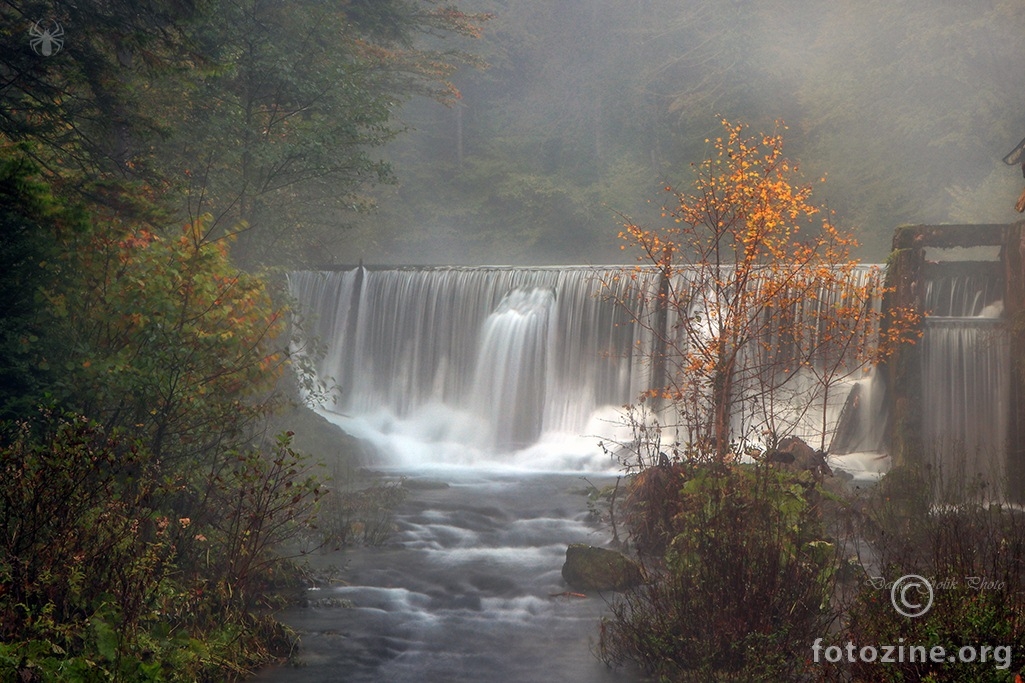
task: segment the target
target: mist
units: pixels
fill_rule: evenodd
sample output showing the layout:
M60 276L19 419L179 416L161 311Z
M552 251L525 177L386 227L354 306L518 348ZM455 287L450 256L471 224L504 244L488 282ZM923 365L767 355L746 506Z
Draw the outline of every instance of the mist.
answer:
M685 189L692 179L692 166L711 152L705 140L719 131L721 118L749 126L752 133L771 132L782 122L787 155L799 162L803 178L815 187L812 199L836 212L836 220L859 237L861 259L878 262L886 258L893 229L900 224L1007 223L1017 219L1013 206L1022 182L1020 171L1000 161L1025 133L1025 54L1019 49L1025 29L1025 9L1007 0L964 3L858 1L849 3L572 0L541 2L471 0L464 9L493 13L482 39L446 47L472 50L488 63L487 69L462 68L453 79L462 97L451 106L416 99L400 111L408 131L383 151L397 173L396 183L372 190L375 207L348 231L335 256L340 262L549 264L619 262L624 259L616 237L623 215L655 227L666 184Z

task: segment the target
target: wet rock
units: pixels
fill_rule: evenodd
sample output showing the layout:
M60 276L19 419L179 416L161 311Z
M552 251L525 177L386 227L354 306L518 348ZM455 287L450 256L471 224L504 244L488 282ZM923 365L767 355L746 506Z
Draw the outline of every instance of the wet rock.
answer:
M572 544L567 549L566 560L562 569L562 576L572 588L585 591L622 591L640 584L642 580L642 574L639 564L621 553L615 551L582 544Z
M780 441L776 448L766 451L765 456L766 461L779 463L795 471L810 471L816 479L820 480L825 476L833 477L833 473L826 460L826 453L820 450L815 450L799 437L786 437Z
M403 478L402 483L403 487L412 491L427 491L442 490L450 488L450 484L444 481L424 478Z

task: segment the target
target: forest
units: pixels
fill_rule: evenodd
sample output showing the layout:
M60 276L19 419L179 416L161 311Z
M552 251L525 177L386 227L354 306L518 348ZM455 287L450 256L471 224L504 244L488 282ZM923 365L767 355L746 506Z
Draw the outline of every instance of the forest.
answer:
M308 378L293 358L282 270L319 251L327 217L358 203L365 188L390 177L390 168L373 152L400 132L393 110L409 97L455 98L448 76L469 57L458 50L417 47L419 37L475 36L485 18L434 3L384 2L97 2L12 2L2 7L0 138L3 310L0 316L0 473L0 679L21 681L224 680L241 678L290 649L290 637L266 610L282 567L281 544L308 535L325 477L292 444L293 431L270 422Z
M293 446L294 429L275 417L317 380L295 350L302 321L291 315L283 276L292 269L344 263L581 264L621 262L618 233L623 225L658 223L668 188L688 183L727 118L762 132L784 130L801 176L859 242L858 257L882 262L895 226L907 223L1008 223L1023 179L1000 160L1025 133L1025 12L1016 0L818 3L690 0L460 0L458 6L439 0L12 0L0 6L0 280L0 681L237 680L288 654L291 638L266 609L288 569L277 548L309 537L325 486L315 460Z
M1018 46L1025 21L1020 5L1010 0L965 3L916 1L899 5L871 0L850 3L640 0L564 0L555 3L476 0L464 6L495 14L476 50L489 68L462 71L453 78L462 96L453 107L417 100L402 112L413 133L387 149L399 172L397 182L376 194L379 211L359 228L336 260L405 263L461 261L531 263L606 263L618 258L615 234L624 213L636 222L655 222L664 197L660 187L687 185L724 118L770 133L779 120L787 126L788 151L820 198L860 240L859 257L881 263L887 256L894 227L904 224L1011 222L1022 175L1000 162L1025 133L1023 54Z

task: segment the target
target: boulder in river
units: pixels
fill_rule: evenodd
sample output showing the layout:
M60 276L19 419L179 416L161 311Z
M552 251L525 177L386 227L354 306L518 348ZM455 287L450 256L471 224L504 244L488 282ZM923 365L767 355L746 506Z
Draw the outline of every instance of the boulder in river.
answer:
M642 573L639 564L622 553L583 544L572 544L567 549L566 560L562 569L562 576L572 588L584 591L622 591L640 584L642 580Z

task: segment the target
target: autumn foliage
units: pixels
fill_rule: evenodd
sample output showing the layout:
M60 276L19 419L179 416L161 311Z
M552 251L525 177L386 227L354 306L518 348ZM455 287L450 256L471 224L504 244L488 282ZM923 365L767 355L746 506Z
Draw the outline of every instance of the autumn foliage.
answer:
M67 262L81 277L47 293L59 327L75 342L75 356L63 359L61 381L66 391L82 400L81 411L111 428L120 427L146 438L157 456L196 456L222 437L224 429L239 429L246 416L256 416L259 406L251 398L271 388L283 364L283 310L273 304L262 280L234 268L229 259L229 239L210 241L205 238L208 216L185 226L177 235L161 236L145 228L112 226L82 238L84 245L65 251Z
M0 422L0 474L7 484L0 499L0 680L225 680L249 675L249 668L269 659L281 633L273 622L253 614L268 575L282 560L276 548L310 526L321 488L308 459L291 448L291 432L269 441L262 418L274 407L274 385L286 361L283 308L274 303L265 281L232 266L228 240L210 240L209 217L161 233L102 211L80 221L21 166L10 174L8 185L22 184L23 199L2 216L7 233L26 243L13 254L34 253L22 271L36 270L30 299L36 303L3 338L17 362L8 361L4 374L37 391L1 401L9 418ZM48 252L35 246L38 236L46 236Z
M692 452L724 461L752 436L772 440L791 432L816 404L828 399L828 388L858 372L910 335L914 319L904 313L879 337L881 282L875 269L862 266L850 255L857 241L833 222L832 214L811 203L812 187L798 184L798 166L783 154L782 123L773 134L752 137L743 126L722 120L723 135L711 141L714 153L696 168L696 179L690 192L665 188L672 198L662 215L672 222L658 230L627 222L620 234L640 263L629 276L639 283L654 267L661 283L657 290L639 286L621 302L656 339L656 383L646 398L671 404L682 421L677 427ZM796 414L778 409L787 392L807 395Z

